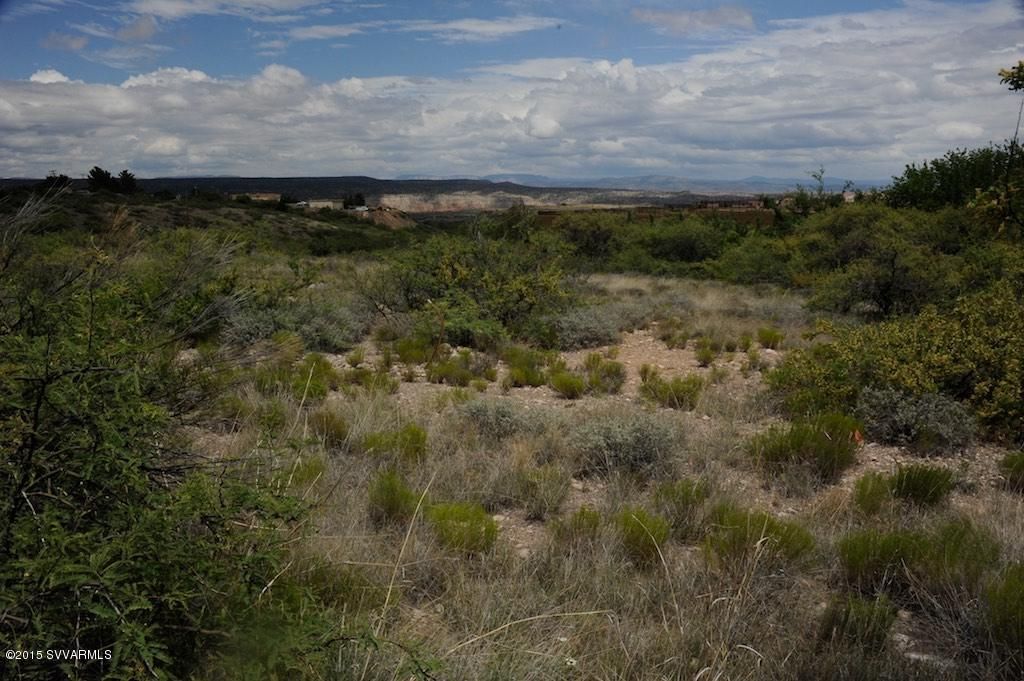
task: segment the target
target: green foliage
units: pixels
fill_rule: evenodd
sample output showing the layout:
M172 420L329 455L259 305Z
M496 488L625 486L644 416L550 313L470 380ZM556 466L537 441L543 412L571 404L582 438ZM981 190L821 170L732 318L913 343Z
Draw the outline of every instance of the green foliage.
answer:
M906 466L900 466L891 479L890 485L893 496L923 506L934 506L942 502L954 487L954 477L952 471L945 468L923 464L914 464Z
M615 471L646 473L658 465L673 448L674 438L671 429L653 415L641 412L627 412L603 417L593 417L576 425L570 433L571 445L577 454L579 471L584 474L606 474Z
M910 207L928 210L935 210L944 206L965 206L979 193L997 184L1007 173L1022 167L1024 161L1019 153L1013 153L1009 144L972 149L955 149L948 152L941 158L924 162L920 166L913 164L908 165L901 176L893 178L893 183L885 191L887 202L893 207Z
M587 386L586 381L582 376L568 371L558 371L550 375L549 380L549 384L554 391L558 393L561 397L568 399L576 399L582 396L586 391Z
M827 608L822 620L819 638L823 641L844 641L875 651L882 650L886 643L889 630L896 619L897 612L895 605L882 593L870 601L856 596L849 596L843 599L834 600Z
M659 320L656 328L655 335L658 339L664 342L669 349L681 349L686 347L686 344L691 335L690 330L682 319L678 317L673 317Z
M1017 492L1024 492L1024 451L1006 454L1000 461L1000 469L1005 479L1005 483L1007 488Z
M548 463L537 467L524 467L517 472L517 485L516 495L526 512L527 520L542 520L551 514L556 513L569 492L569 475L557 465Z
M370 518L376 525L408 523L412 518L419 502L419 496L408 487L396 471L382 471L372 481L368 491L368 510Z
M486 442L497 443L519 433L536 431L539 423L529 414L506 400L473 400L461 406L460 411Z
M0 607L5 645L14 650L76 648L113 651L113 659L60 670L32 663L4 666L11 678L187 678L223 672L226 655L252 640L265 622L276 622L277 644L246 666L253 677L291 677L303 670L327 671L319 642L338 633L328 606L297 576L284 570L290 559L279 529L291 535L306 513L303 503L283 492L289 471L259 451L242 463L200 460L173 427L184 417L203 412L224 371L201 353L197 362L180 362L182 340L197 338L220 326L232 285L223 268L225 253L214 241L184 230L143 237L120 221L96 228L86 244L72 231L44 234L0 216L0 483Z
M1024 669L1024 564L1013 563L1008 565L989 583L984 591L984 626L989 637L996 645L1000 654L1011 668L1018 671Z
M750 453L771 470L778 472L793 464L809 466L822 481L833 482L848 468L855 463L858 444L857 436L861 426L855 419L839 414L823 414L811 420L793 423L786 427L774 427L753 439L749 447Z
M873 515L879 512L892 497L892 491L889 477L880 473L867 473L857 480L855 484L853 498L855 504L864 514Z
M864 388L859 395L856 412L865 424L866 433L871 439L888 444L907 446L923 454L945 454L964 451L972 441L975 427L973 419L964 407L945 395L927 394L918 396L908 395L890 388L877 389Z
M699 366L706 367L710 366L718 356L718 352L713 349L706 338L701 338L697 345L695 356Z
M337 448L342 446L347 442L349 431L348 425L343 416L333 409L325 406L310 414L310 425L317 437L322 438L327 448Z
M770 349L779 349L784 339L784 334L775 327L766 326L758 328L756 335L757 341L763 348Z
M465 349L443 361L432 363L427 366L427 379L432 382L464 387L469 385L474 379L495 380L496 372L493 359L486 355Z
M426 363L430 357L433 349L433 346L429 337L413 335L400 338L394 342L394 348L401 362L408 364L417 364Z
M700 394L704 386L704 380L698 375L694 374L683 377L674 377L670 379L665 379L660 376L657 370L649 365L642 365L641 370L641 378L640 395L662 406L677 409L692 410L696 405Z
M670 527L664 518L650 513L640 507L625 507L613 519L623 550L631 562L638 567L646 568L655 564L661 554L661 546L667 541Z
M682 479L677 481L661 483L655 490L654 497L655 507L668 521L672 529L673 535L681 539L690 539L696 536L700 527L701 509L709 494L708 485L702 480Z
M552 532L557 541L577 545L595 542L600 531L601 517L599 512L583 505L576 512L566 518L553 521L551 527Z
M725 250L713 265L713 270L717 276L727 281L742 284L772 284L789 285L793 279L791 260L793 256L792 249L783 240L770 238L759 232L751 232L736 243Z
M511 387L537 387L546 384L546 376L545 367L553 360L553 355L521 346L512 346L505 349L502 353L502 360L507 364L507 373L506 380Z
M481 553L489 551L493 546L497 537L498 528L496 523L483 507L475 504L456 503L436 504L428 509L427 516L439 543L449 548L470 553Z
M926 594L941 595L955 590L971 594L985 573L999 559L1000 545L990 534L963 518L954 518L929 531L900 529L887 532L875 529L855 531L842 538L836 545L845 581L865 593L884 591L895 597L903 597L914 587L924 589Z
M365 436L363 446L366 451L378 453L394 452L407 461L420 461L426 456L427 446L427 433L423 428L414 423L408 423L397 431L370 433Z
M626 380L626 369L622 363L606 358L599 353L589 353L584 362L584 370L586 374L586 382L588 391L598 395L609 394L617 394Z
M790 353L781 366L767 376L770 384L782 395L790 409L796 412L853 409L863 387L891 387L909 395L940 393L962 402L972 409L979 423L995 433L1011 435L1024 432L1024 365L1017 360L1016 349L1024 345L1024 308L1014 287L1005 281L981 293L961 297L950 314L941 314L932 308L915 317L857 327L820 326L819 331L831 335L833 340Z
M770 563L779 561L794 562L806 556L814 548L815 542L809 531L795 522L783 521L763 512L741 509L729 504L721 504L713 509L709 515L709 530L705 545L707 552L726 565L757 555L759 559Z

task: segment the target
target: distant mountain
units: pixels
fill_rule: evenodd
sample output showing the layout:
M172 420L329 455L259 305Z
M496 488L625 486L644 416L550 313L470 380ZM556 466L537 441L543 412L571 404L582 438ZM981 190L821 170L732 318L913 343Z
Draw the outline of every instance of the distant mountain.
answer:
M496 182L510 182L539 187L577 187L668 192L688 192L712 194L773 194L793 191L799 186L810 188L814 183L813 178L772 178L760 176L753 176L737 180L707 180L661 175L591 178L553 178L540 175L524 174L494 174L482 178ZM826 191L840 191L846 186L847 180L843 178L825 177L824 182ZM887 185L889 181L867 180L853 180L853 185L857 188L866 190Z

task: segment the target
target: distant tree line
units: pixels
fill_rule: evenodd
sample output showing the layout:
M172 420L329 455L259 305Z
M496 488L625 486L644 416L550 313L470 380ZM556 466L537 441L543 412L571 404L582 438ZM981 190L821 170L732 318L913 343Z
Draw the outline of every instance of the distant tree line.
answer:
M92 192L105 191L123 194L133 194L139 191L136 179L133 173L126 169L122 170L115 178L109 171L95 165L90 171L87 177L88 189Z

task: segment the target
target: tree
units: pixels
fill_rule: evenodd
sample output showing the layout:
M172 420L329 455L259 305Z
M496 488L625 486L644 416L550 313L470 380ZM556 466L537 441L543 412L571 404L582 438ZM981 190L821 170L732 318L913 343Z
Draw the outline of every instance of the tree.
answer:
M119 193L132 194L138 191L138 188L135 176L129 170L125 169L120 172L118 177Z
M120 185L110 172L98 166L94 166L90 171L87 177L89 191L93 192L106 191L117 192Z
M999 74L1001 77L1001 84L1007 84L1010 91L1017 91L1024 90L1024 61L1019 61L1015 66L1005 69L1000 70Z

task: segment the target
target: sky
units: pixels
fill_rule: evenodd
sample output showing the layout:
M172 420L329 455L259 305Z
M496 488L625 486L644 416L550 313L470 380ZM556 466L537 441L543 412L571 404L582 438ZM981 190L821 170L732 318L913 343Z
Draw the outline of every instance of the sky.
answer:
M998 70L1024 59L1024 4L1023 0L937 1L657 0L334 1L306 0L0 0L0 177L41 177L52 171L82 178L94 164L144 177L197 175L302 176L340 175L465 177L517 173L579 178L666 175L704 179L803 177L823 166L829 176L865 180L887 179L910 163L940 156L952 148L983 146L1012 136L1022 98L999 84Z

